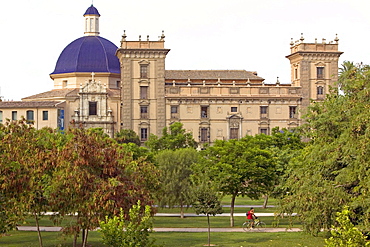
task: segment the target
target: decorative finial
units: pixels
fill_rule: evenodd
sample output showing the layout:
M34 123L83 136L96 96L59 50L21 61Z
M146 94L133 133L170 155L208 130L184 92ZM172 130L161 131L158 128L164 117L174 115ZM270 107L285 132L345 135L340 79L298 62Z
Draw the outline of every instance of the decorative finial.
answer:
M250 85L250 78L248 78L246 83L249 85Z
M325 44L326 44L326 39L324 38L322 38L322 43Z
M162 30L162 35L160 37L160 41L164 41L165 37L164 32L164 30Z
M235 86L235 81L232 82L233 86Z
M191 86L190 82L191 83L190 78L189 77L188 79L187 83L188 82L187 86Z
M141 41L141 35L139 35L139 41Z
M301 37L300 40L302 44L304 40L303 33L301 33Z
M276 86L280 85L279 77L277 77L276 85L278 85Z
M147 41L149 41L149 35L147 35Z
M126 36L127 38L126 31L125 29L124 32L122 36L122 41L126 41Z
M92 82L94 82L94 78L95 74L93 71L91 74L92 78Z
M173 80L172 85L173 86L175 86L175 80Z
M334 40L336 43L337 45L339 40L337 33L336 36Z
M317 42L317 38L315 38L315 45Z
M290 45L293 46L294 44L293 38L291 38L291 40Z
M205 80L203 80L203 86L205 86Z

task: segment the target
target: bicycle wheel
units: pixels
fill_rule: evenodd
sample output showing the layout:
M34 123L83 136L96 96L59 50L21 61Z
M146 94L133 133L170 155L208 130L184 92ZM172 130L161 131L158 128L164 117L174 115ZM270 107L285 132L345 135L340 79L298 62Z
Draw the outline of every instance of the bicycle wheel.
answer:
M262 222L260 222L255 226L258 228L266 228L266 224L265 223L261 221Z
M248 222L244 222L242 226L244 231L249 231L250 229L250 223Z

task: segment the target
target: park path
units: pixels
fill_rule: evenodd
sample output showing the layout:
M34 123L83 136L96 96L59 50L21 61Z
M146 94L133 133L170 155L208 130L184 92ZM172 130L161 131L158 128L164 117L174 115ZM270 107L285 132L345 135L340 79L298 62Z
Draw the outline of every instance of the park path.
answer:
M208 232L208 228L154 228L152 229L156 232ZM246 231L249 232L297 232L302 230L299 228L293 228L289 229L285 228L260 228L258 229L253 229ZM245 231L241 228L211 228L211 232L243 232ZM61 230L61 227L40 227L40 231L45 232L57 232ZM36 227L30 226L19 226L16 228L20 231L36 231Z

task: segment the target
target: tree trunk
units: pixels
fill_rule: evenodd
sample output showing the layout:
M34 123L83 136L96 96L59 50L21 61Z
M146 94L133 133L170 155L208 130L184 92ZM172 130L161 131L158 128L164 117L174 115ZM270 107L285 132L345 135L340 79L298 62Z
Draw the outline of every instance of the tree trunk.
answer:
M73 247L77 247L77 243L78 233L75 233L73 241Z
M208 246L210 246L210 223L209 214L207 214L208 228Z
M236 195L238 194L233 194L231 199L230 210L230 226L233 227L234 227L234 210Z
M269 199L268 195L265 195L265 199L263 205L264 210L267 206L268 200Z
M36 212L34 212L34 214L37 230L39 242L40 247L43 247L43 244L40 230L39 225L39 220L38 216Z
M82 239L82 247L86 247L87 245L88 230L89 229L83 229L82 232L83 232Z
M180 213L182 220L184 217L184 208L183 203L181 203L180 208Z

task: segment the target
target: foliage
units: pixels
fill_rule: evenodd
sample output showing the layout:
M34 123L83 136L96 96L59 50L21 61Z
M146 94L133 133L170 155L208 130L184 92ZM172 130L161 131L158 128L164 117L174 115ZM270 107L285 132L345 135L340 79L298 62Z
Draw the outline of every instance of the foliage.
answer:
M63 228L64 233L74 235L74 247L77 243L77 237L82 229L82 242L85 247L87 243L88 231L96 228L107 213L113 215L118 214L119 208L123 208L124 212L128 212L132 205L141 200L143 204L147 205L151 203L151 196L149 186L153 185L149 179L151 174L156 173L151 168L155 168L143 160L133 160L131 155L111 139L99 132L80 129L70 129L67 134L73 136L58 153L58 159L56 160L54 178L51 182L48 192L51 205L53 211L58 212L61 216L76 213L77 221L69 226Z
M341 212L337 212L336 220L339 226L333 226L331 233L332 236L328 239L325 239L326 247L349 247L366 246L370 246L370 242L366 242L366 237L352 224L349 218L350 211L346 208Z
M150 135L148 140L145 144L151 151L156 152L167 149L173 150L181 148L196 148L197 144L193 138L192 133L186 133L186 129L183 129L183 124L179 122L175 122L169 126L169 131L167 127L163 128L161 138L153 134Z
M48 211L48 201L44 191L48 185L53 173L55 157L54 155L59 147L63 144L65 138L62 138L60 133L56 132L48 128L37 130L27 123L25 119L17 121L8 121L3 125L0 126L0 136L1 140L0 145L0 185L1 191L0 196L1 216L3 221L2 226L2 231L6 231L14 227L16 221L22 220L24 216L29 213L35 217L40 245L42 247L42 240L38 222L42 212Z
M234 220L233 215L235 200L236 196L247 196L253 199L257 199L262 195L268 193L272 188L276 181L275 164L271 150L264 148L262 139L271 137L264 135L257 137L247 136L239 140L232 139L227 141L217 140L214 145L207 148L201 152L201 157L199 163L193 167L194 177L200 181L206 179L204 175L209 177L208 180L214 181L217 185L218 190L226 195L231 195L231 208L230 225L234 227Z
M298 213L305 224L305 230L315 235L323 228L327 230L334 223L335 215L345 205L349 205L351 211L355 212L354 221L360 230L369 230L370 208L370 199L368 195L370 191L370 147L369 143L370 131L370 116L367 111L370 107L370 73L369 66L356 65L345 61L339 79L340 92L336 89L332 89L332 93L323 101L312 103L305 118L306 124L302 129L305 136L311 139L310 143L304 148L301 154L292 161L288 168L289 172L283 188L287 193L282 199L282 211Z
M114 138L117 142L121 144L124 143L133 143L137 145L138 146L142 145L141 144L139 136L133 130L129 129L121 129L119 132L115 133L115 137Z
M156 157L156 162L160 171L160 181L162 186L158 198L159 202L161 206L168 206L171 208L178 205L180 206L181 213L181 217L184 218L184 207L191 204L192 192L192 184L190 178L191 172L191 165L197 162L198 156L198 152L194 149L189 148L185 149L169 150L164 150L158 153Z
M103 243L109 246L116 247L147 247L154 246L154 240L149 239L149 235L152 230L152 223L150 206L145 206L145 210L143 211L140 204L138 200L137 205L133 205L129 212L129 219L127 220L121 207L120 211L119 216L113 216L113 218L106 217L105 221L100 221L100 230L99 230L102 234Z

